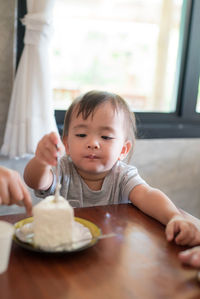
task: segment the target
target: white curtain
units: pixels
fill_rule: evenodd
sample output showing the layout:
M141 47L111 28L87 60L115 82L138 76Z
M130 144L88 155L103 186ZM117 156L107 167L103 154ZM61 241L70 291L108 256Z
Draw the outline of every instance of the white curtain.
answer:
M28 154L34 154L38 142L43 135L51 131L57 131L52 103L52 92L48 51L49 42L52 32L52 13L55 0L27 0L27 8L28 12L22 21L26 28L24 40L24 49L18 67L13 87L8 116L5 132L3 145L1 149L1 153L11 158L16 157L22 157Z

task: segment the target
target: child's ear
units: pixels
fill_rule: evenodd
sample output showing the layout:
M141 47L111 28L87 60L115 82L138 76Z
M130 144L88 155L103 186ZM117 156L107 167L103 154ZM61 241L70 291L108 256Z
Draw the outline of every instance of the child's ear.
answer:
M65 135L62 139L63 143L65 147L66 154L69 155L69 151L68 142L68 137L66 136Z
M129 140L125 142L122 148L122 150L118 159L119 160L124 160L128 154L132 146L132 144L130 140Z

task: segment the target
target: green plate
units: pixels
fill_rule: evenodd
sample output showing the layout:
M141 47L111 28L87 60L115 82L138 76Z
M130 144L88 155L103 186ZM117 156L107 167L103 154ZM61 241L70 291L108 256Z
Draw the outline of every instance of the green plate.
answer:
M55 254L70 253L80 251L88 248L93 246L97 243L99 238L101 235L101 229L96 225L92 222L82 218L76 217L75 216L75 221L78 222L83 225L89 229L92 235L92 239L86 244L75 249L58 251L49 251L43 250L40 248L34 245L32 240L30 243L21 241L16 235L17 234L14 234L13 239L15 243L24 248L35 252L41 252ZM15 228L16 229L20 228L25 224L33 222L33 217L29 217L29 218L24 219L14 224Z

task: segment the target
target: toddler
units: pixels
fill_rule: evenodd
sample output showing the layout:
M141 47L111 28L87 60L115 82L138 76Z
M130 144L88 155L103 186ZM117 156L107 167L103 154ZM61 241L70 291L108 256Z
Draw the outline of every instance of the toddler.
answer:
M148 215L156 219L166 226L166 237L169 242L174 239L177 244L184 245L194 245L198 243L200 239L200 234L193 223L184 218L176 207L168 197L161 191L150 186L140 177L136 168L123 162L124 159L130 154L135 142L135 120L133 112L130 111L125 101L119 96L112 93L97 91L91 91L82 96L78 97L72 104L66 113L65 117L62 142L57 134L53 132L43 137L38 144L34 158L28 163L25 169L24 176L25 182L32 188L36 190L38 196L44 197L55 193L55 166L57 163L57 153L62 154L65 149L66 155L61 158L60 163L60 171L61 195L68 200L73 207L85 207L99 205L117 204L130 202Z

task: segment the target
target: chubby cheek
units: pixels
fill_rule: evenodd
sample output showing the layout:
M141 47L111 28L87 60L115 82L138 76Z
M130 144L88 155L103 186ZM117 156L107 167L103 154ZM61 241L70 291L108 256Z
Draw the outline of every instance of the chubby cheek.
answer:
M82 147L80 143L72 143L74 144L70 144L68 147L68 151L67 154L71 156L71 158L76 160L76 159L80 158L80 155L81 157L83 153L82 152Z
M118 153L119 152L114 149L110 150L110 149L106 151L105 156L109 163L110 161L112 164L112 162L117 160L119 156Z

